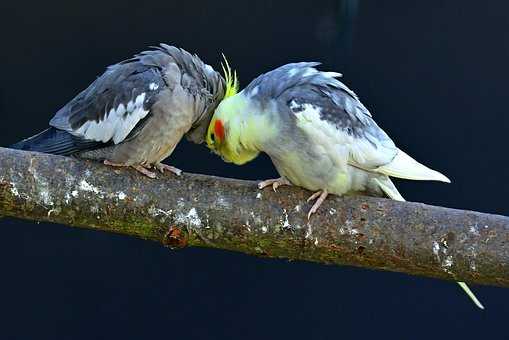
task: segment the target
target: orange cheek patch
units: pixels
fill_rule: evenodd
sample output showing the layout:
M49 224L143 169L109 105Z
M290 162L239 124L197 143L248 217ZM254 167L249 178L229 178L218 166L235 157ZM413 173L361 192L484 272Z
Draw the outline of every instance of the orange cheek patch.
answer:
M224 127L221 121L217 120L215 121L214 130L215 134L220 140L224 140L225 135L224 128Z

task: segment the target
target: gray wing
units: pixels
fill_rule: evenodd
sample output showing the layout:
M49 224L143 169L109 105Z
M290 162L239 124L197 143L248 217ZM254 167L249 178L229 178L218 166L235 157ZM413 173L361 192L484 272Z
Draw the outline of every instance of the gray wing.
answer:
M56 114L50 122L50 125L58 129L64 130L79 138L105 143L111 142L117 144L125 140L131 133L136 131L135 127L148 118L151 106L157 98L157 94L166 86L162 77L160 70L156 67L142 63L137 57L109 67L106 72L97 79L86 89L78 95L61 109Z
M326 144L347 160L349 164L368 170L375 169L392 161L398 152L394 143L389 137L376 123L367 109L353 92L344 84L336 79L340 74L332 72L322 72L315 69L318 63L297 63L286 65L261 76L261 79L250 84L246 89L257 96L268 96L277 99L279 105L286 107L296 119L297 125L314 141Z

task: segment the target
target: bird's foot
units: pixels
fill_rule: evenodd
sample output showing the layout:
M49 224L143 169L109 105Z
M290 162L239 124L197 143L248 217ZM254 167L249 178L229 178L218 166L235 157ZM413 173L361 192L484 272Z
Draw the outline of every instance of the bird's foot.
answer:
M154 168L158 170L159 172L164 173L164 171L169 171L173 173L178 176L179 176L182 174L182 170L179 169L175 167L161 163L156 163L155 165L154 163Z
M139 172L150 178L156 178L156 174L148 170L148 169L141 165L133 165L131 166ZM127 167L130 166L125 164L119 163L115 163L108 160L104 160L103 163L106 165L116 167Z
M316 200L311 209L309 210L308 215L308 220L310 219L311 215L315 213L324 201L328 195L328 194L327 190L321 190L312 194L307 200L307 202L311 201L316 199Z
M154 179L156 178L156 174L148 169L142 165L133 165L131 166L139 172L150 178Z
M104 164L109 166L118 167L126 167L127 165L120 163L115 163L108 160L104 160L103 163Z
M284 177L279 177L281 178L274 179L270 179L262 181L258 183L258 188L261 189L262 189L268 186L272 185L273 191L276 192L276 191L279 186L286 185L291 186L292 184Z
M156 174L149 170L145 167L142 165L128 165L120 163L115 163L106 159L102 162L106 165L117 167L117 168L130 166L132 167L146 176L152 178L156 178Z

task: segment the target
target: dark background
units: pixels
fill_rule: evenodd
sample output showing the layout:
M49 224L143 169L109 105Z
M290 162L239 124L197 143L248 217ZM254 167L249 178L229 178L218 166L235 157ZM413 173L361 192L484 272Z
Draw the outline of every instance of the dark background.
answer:
M400 190L408 200L509 215L506 141L509 116L507 109L509 45L509 3L502 1L245 1L101 1L64 2L20 1L0 4L0 115L0 145L7 145L44 129L53 113L102 73L105 66L126 58L148 46L164 41L198 53L206 62L217 68L223 51L240 74L241 84L246 85L254 76L290 61L324 61L324 69L343 72L345 82L358 93L377 121L403 149L420 161L441 171L454 181L449 184L398 181ZM1 224L0 271L0 339L162 339L373 339L505 338L507 334L506 320L509 310L509 290L490 287L472 287L488 310L480 312L454 283L383 272L263 259L214 250L192 248L173 253L155 243L120 236L65 227L4 219ZM226 164L202 147L182 142L169 160L186 171L259 180L277 175L266 156L242 167Z

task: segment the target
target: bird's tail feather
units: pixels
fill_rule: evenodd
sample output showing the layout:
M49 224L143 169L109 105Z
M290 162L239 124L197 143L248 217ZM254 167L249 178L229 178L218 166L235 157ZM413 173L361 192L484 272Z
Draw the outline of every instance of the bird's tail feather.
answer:
M380 176L380 177L372 179L388 197L394 200L399 201L405 201L405 200L399 192L389 177L385 176Z
M483 310L485 309L481 302L478 299L465 282L457 282L459 285L463 290L470 298L476 305L478 307Z
M94 149L100 143L93 141L89 141L78 138L65 131L51 127L36 135L21 141L10 146L10 148L28 151L32 151L67 156L79 151Z
M393 183L390 178L385 176L385 177L374 178L373 181L378 184L382 191L390 198L394 200L401 201L406 201L399 192ZM468 296L474 303L475 305L481 309L485 308L465 282L457 282L458 284Z
M389 163L376 169L376 172L384 174L388 176L412 180L430 180L450 183L450 180L445 176L437 171L433 170L418 162L401 150L398 149L398 152L395 158Z

